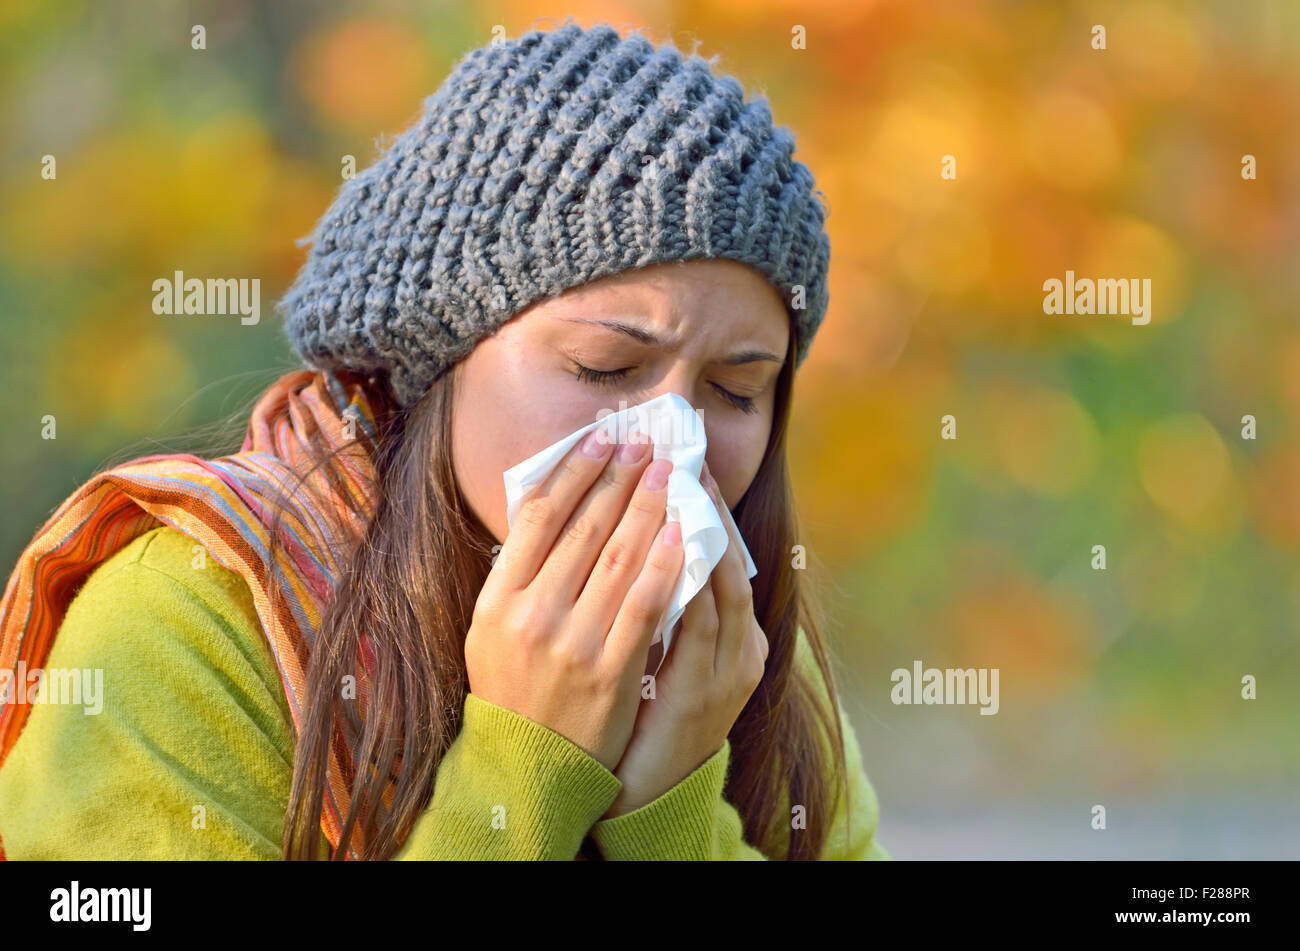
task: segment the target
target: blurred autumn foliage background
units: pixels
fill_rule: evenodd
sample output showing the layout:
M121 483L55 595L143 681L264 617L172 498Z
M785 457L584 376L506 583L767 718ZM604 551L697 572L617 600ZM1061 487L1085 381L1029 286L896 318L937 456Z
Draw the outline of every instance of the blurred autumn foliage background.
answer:
M821 2L710 0L699 3L173 3L7 0L0 8L0 340L6 501L0 543L7 574L30 535L61 500L107 461L181 448L185 433L235 414L291 361L272 308L305 256L299 245L338 189L343 155L368 165L380 141L405 129L457 59L501 28L511 37L572 13L584 26L602 20L710 57L771 104L825 193L832 243L831 308L798 382L791 458L808 547L834 581L826 595L845 699L882 805L881 840L898 856L1299 857L1300 417L1300 3ZM155 316L151 282L174 273L260 278L262 321ZM1080 277L1151 278L1152 321L1044 315L1042 282L1070 269ZM975 706L894 706L889 672L913 664L1000 669L1000 712L982 717ZM1107 831L1089 827L1094 803L1108 807ZM1258 700L1240 698L1244 675L1258 678ZM57 440L39 437L44 414L57 417ZM957 440L939 438L943 415L956 417ZM206 50L191 49L192 25L206 26ZM42 156L56 156L57 179L41 178ZM1242 439L1242 416L1256 417L1258 439ZM1093 570L1093 545L1106 546L1107 569ZM1245 154L1257 157L1257 179L1241 177ZM1093 49L1093 25L1106 26L1106 50ZM791 48L795 26L806 29L807 49ZM941 178L943 156L955 159L956 179Z

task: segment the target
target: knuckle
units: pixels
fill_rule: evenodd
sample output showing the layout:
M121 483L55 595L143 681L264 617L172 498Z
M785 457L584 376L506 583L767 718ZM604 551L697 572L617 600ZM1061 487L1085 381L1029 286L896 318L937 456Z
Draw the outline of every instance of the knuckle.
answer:
M501 599L496 587L485 583L473 607L471 617L471 626L486 622L500 614L502 605Z
M552 501L547 497L537 497L527 501L520 511L520 519L525 525L535 528L543 526L550 521L554 508Z
M585 545L596 537L600 527L598 522L593 518L589 512L582 512L571 521L565 531L565 540L578 545Z
M648 625L657 621L661 609L658 603L641 593L634 592L629 594L624 604L627 620L636 625Z
M510 626L515 640L522 648L533 649L549 642L552 622L548 608L542 599L528 599L520 606Z
M583 646L583 640L565 637L554 639L549 646L549 655L552 662L558 667L564 670L585 672L590 671L594 657L588 656L588 652Z
M681 546L668 547L660 544L656 540L652 545L651 553L648 562L651 568L665 575L675 574Z
M530 653L544 648L547 643L547 639L543 628L533 625L526 625L519 629L514 639L521 652Z
M727 599L727 605L732 611L741 612L747 612L752 608L753 600L752 591L749 585L746 584L730 592Z
M657 500L643 491L637 491L633 496L628 506L629 515L642 516L649 518L656 518L664 514L665 506L663 500Z
M611 540L606 546L602 553L600 560L600 567L602 571L611 574L620 574L633 566L633 551L624 543L617 540Z
M607 465L601 472L598 477L592 491L597 492L607 488L611 488L620 483L622 474L614 465Z
M598 460L594 460L580 452L568 454L562 464L562 471L557 481L590 479L591 465L600 464Z

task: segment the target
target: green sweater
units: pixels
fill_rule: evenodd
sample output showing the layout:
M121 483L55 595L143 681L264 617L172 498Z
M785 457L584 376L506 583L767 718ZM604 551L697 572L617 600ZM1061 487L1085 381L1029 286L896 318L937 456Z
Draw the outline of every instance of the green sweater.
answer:
M135 539L94 571L72 603L44 666L48 669L103 669L102 710L92 715L76 704L36 704L0 773L0 836L9 859L278 859L291 782L295 736L285 693L244 579L207 558L205 569L192 568L192 539L162 525ZM581 849L597 848L604 859L766 859L743 838L740 815L723 797L730 743L654 802L614 819L601 820L622 787L617 777L580 747L548 728L470 693L464 703L462 730L438 767L432 799L395 859L574 859ZM822 859L887 859L891 856L873 838L879 809L851 726L844 717L851 807L840 802ZM826 690L805 640L799 656ZM323 833L321 857L329 855Z

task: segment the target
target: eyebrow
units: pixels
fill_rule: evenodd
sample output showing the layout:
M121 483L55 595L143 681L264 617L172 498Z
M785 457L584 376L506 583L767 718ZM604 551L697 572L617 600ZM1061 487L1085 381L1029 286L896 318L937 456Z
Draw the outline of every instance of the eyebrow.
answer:
M642 327L620 321L607 319L586 319L565 317L560 320L585 324L597 324L630 337L642 345L652 346L665 350L672 350L668 341L659 337ZM742 350L717 362L727 365L738 365L751 362L761 361L783 363L783 359L768 351L759 349Z

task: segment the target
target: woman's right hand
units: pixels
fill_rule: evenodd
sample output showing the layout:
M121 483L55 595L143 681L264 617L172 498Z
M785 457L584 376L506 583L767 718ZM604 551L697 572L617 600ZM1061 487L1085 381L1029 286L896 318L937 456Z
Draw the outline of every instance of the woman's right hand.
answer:
M679 522L664 524L670 459L650 460L649 444L642 437L615 450L599 428L579 442L521 508L477 600L464 649L471 692L483 700L514 711L566 737L612 771L625 750L634 728L650 643L680 575L683 558ZM625 458L634 445L636 458Z

